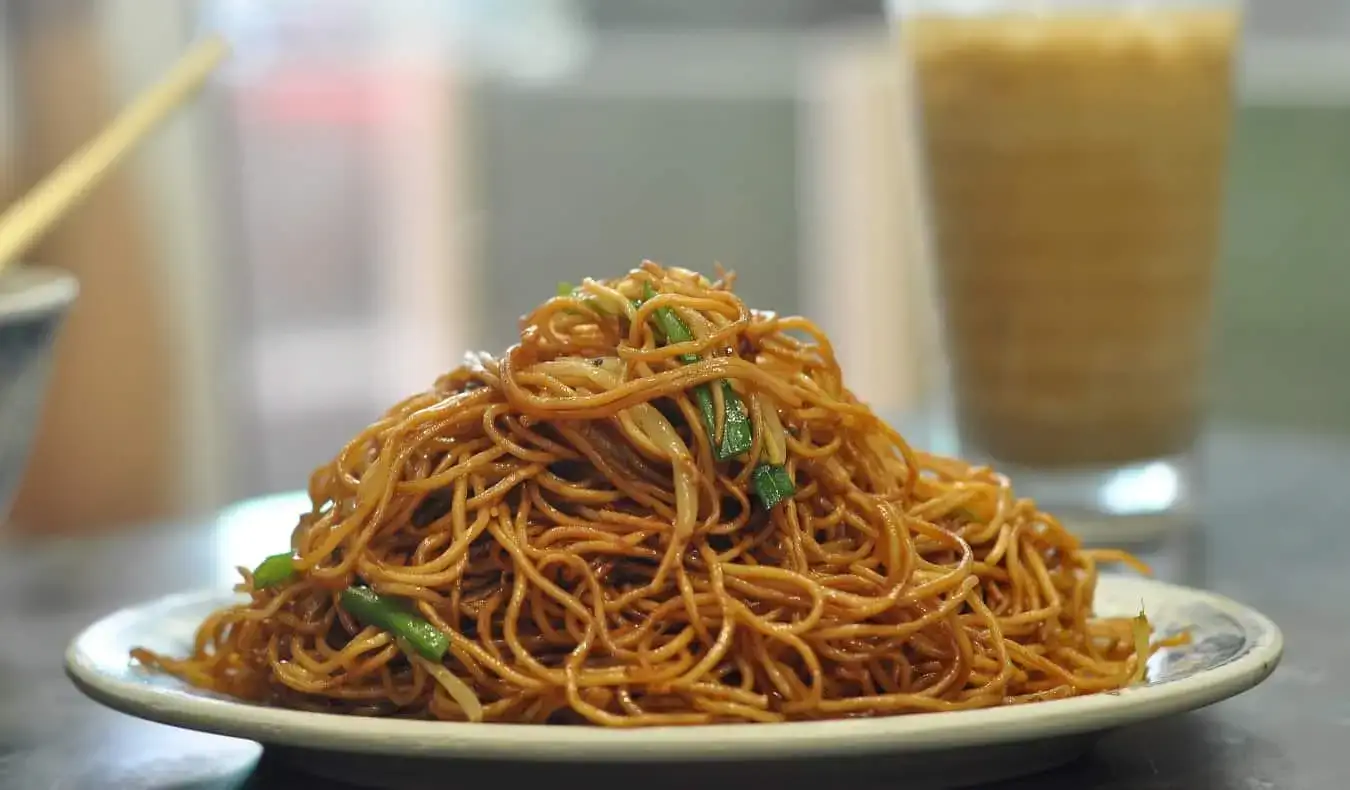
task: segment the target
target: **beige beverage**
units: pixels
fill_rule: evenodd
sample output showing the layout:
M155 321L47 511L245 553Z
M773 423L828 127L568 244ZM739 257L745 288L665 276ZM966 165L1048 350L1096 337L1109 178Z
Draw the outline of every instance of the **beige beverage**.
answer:
M1231 64L1239 23L1235 11L1210 9L912 18L903 27L918 100L937 271L962 440L999 461L1042 467L1116 464L1183 453L1193 444L1200 419L1231 103Z

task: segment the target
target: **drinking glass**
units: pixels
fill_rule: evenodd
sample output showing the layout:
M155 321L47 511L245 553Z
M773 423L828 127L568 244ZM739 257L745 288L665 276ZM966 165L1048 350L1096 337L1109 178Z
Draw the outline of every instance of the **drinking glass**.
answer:
M890 3L913 103L943 339L950 365L952 402L961 453L1007 471L1018 491L1086 533L1136 534L1187 518L1196 494L1195 448L1205 409L1206 365L1233 92L1232 66L1240 29L1240 7L1234 2L1164 0L896 0Z

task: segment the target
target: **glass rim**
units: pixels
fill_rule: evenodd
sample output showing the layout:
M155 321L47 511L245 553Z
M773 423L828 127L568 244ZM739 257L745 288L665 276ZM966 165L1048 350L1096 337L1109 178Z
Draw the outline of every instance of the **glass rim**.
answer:
M1001 15L1029 17L1084 12L1146 12L1209 9L1219 10L1228 9L1236 11L1243 7L1245 0L884 0L885 13L892 20L921 14L952 17Z

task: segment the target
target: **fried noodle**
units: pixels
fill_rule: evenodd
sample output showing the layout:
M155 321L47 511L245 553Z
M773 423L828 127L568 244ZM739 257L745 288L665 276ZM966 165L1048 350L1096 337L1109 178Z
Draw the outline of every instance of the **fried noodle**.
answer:
M991 469L917 451L846 388L830 342L811 321L749 309L733 292L730 274L713 283L694 272L647 263L617 280L588 280L522 318L520 342L500 358L479 353L363 430L309 481L312 508L293 530L294 578L263 588L242 568L247 603L219 610L200 625L191 654L181 659L137 649L136 660L204 689L276 706L348 714L500 722L640 726L823 719L982 708L1117 690L1143 675L1136 622L1092 615L1099 561L1129 560L1118 553L1095 554ZM358 622L342 605L341 592L356 583L402 601L449 639L443 660L429 660L383 629ZM756 499L753 477L759 460L785 468L794 490L770 509ZM718 461L740 399L754 445L736 457ZM658 312L666 308L683 321L692 340L662 336Z

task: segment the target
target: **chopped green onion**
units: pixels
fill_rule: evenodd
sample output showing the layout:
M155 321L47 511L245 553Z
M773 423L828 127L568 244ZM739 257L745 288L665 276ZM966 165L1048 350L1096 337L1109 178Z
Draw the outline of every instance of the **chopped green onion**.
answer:
M694 337L687 325L672 308L663 307L653 311L653 318L658 330L664 336L666 344L672 344L692 342ZM686 364L692 364L699 361L699 357L694 353L680 354L680 360ZM644 282L644 300L650 300L658 295L649 283Z
M766 510L770 510L784 500L791 497L795 492L795 487L790 475L784 466L771 464L759 464L752 473L752 480L755 492Z
M288 581L296 575L293 558L290 553L272 555L264 559L253 572L253 589L264 589L279 585Z
M381 596L368 587L349 587L340 594L341 606L362 624L382 629L412 647L418 654L432 661L440 661L448 650L449 644L448 637L428 621L408 610L399 600Z
M718 460L728 460L749 451L753 443L753 432L747 408L727 380L722 380L724 408L724 421L722 442L718 449L717 456Z
M717 382L723 387L723 429L722 442L715 450L716 460L725 461L747 452L753 444L753 433L746 408L727 380ZM709 383L697 386L693 391L710 440L715 437L716 425L716 409Z
M747 409L728 381L721 381L723 402L723 432L722 441L715 453L717 460L724 461L743 454L749 450L753 443L753 433ZM667 344L690 342L694 340L693 334L683 320L672 308L663 307L653 311L653 322ZM695 387L694 394L705 423L710 440L715 437L716 415L711 389L706 384ZM679 356L681 363L690 364L699 362L697 354L687 353ZM645 301L658 295L649 283L643 283Z
M701 384L694 388L693 395L698 406L705 425L706 432L710 442L714 441L716 428L715 417L715 408L711 391L707 384Z
M723 407L723 429L722 440L715 453L717 460L725 461L748 452L753 444L753 429L746 406L728 380L721 380ZM755 491L766 509L771 509L795 493L795 486L785 466L761 462L752 473L752 480ZM685 323L672 308L662 307L652 312L655 328L667 344L690 342L695 338ZM709 385L703 384L695 388L693 392L711 440L715 436L716 418L715 401ZM635 308L658 295L649 283L643 282L643 299L634 301ZM680 360L688 365L699 361L699 357L692 353L680 355Z

